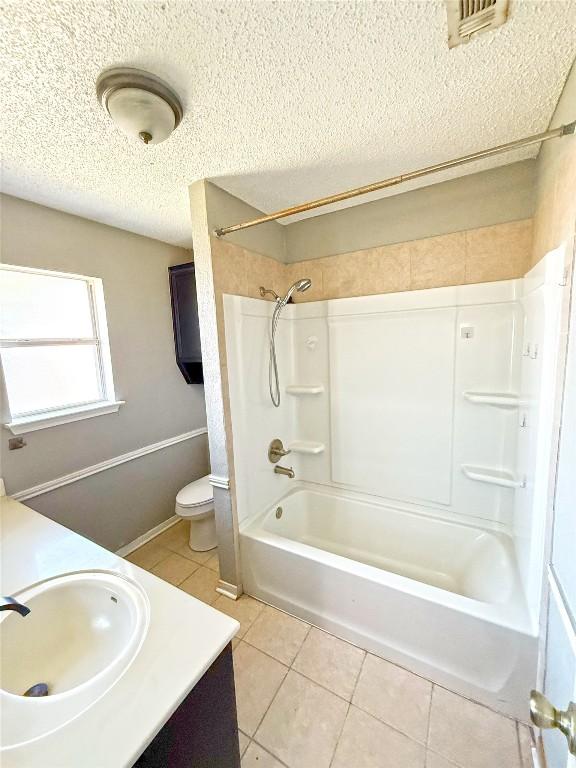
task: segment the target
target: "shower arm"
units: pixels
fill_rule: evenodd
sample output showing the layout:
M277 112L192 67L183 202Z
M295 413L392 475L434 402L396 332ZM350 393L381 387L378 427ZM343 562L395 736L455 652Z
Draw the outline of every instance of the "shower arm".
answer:
M520 148L552 139L575 133L576 121L551 130L484 150L475 153L386 179L378 182L284 209L275 212L243 223L220 228L214 230L214 235L219 237L265 223L297 214L397 185L407 181L425 176Z
M280 297L278 295L275 291L271 289L267 289L263 286L259 286L259 293L262 298L263 298L268 295L269 295L273 296L276 301L280 301Z

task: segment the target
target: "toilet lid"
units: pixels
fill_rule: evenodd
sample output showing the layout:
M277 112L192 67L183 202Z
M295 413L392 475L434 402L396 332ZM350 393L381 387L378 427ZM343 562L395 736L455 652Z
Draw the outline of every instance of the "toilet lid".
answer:
M191 507L207 503L213 500L213 490L209 480L209 476L207 475L187 485L178 492L176 499L176 503L183 507Z

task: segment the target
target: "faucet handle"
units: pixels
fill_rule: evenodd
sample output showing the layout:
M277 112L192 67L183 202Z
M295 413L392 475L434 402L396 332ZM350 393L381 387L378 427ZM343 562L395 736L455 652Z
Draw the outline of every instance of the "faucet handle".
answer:
M276 463L283 457L291 453L291 449L285 450L282 441L279 439L275 439L270 442L268 453L268 458L271 463Z

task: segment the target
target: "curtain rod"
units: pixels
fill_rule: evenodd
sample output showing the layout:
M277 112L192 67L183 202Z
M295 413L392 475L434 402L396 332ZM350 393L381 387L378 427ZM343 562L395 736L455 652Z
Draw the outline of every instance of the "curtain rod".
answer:
M452 160L444 162L340 193L277 211L246 222L214 230L214 234L219 237L238 231L338 202L400 184L407 181L485 158L494 156L515 149L567 135L575 133L576 121L555 129L484 150Z

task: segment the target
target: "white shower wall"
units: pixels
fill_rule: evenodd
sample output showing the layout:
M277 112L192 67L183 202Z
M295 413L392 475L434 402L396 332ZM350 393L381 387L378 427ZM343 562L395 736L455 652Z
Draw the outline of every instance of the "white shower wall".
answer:
M269 302L226 295L225 300L227 345L239 520L259 513L287 492L295 482L274 474L266 455L269 441L278 436L294 451L282 463L293 466L298 481L326 485L377 497L397 507L432 514L484 522L485 526L512 531L514 514L514 489L468 478L462 471L462 465L509 482L522 481L515 472L518 408L473 402L464 394L518 394L523 313L521 303L522 280L288 305L277 336L283 402L279 410L272 407L268 392L268 330L272 306ZM300 394L288 394L290 385L304 388Z

